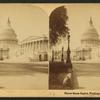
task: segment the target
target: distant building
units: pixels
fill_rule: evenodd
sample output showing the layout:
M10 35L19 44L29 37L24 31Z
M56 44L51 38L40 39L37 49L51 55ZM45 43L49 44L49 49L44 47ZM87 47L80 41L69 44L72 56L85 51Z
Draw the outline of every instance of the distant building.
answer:
M35 36L31 36L22 41L20 44L21 49L19 50L21 50L20 53L23 57L24 54L24 56L29 58L30 60L35 61L47 61L48 59L48 37L44 35L45 36L40 37L36 36L35 38Z
M80 46L75 48L76 49L71 49L71 59L74 60L89 60L96 59L100 59L100 42L99 35L93 23L92 18L90 18L89 22L89 26L86 31L82 34L81 41L80 39L81 44ZM56 61L61 61L62 51L61 47L62 47L61 45L60 49L58 49L54 49L54 57L55 61L58 60ZM67 48L65 48L66 45L67 47L67 43L65 40L64 44L66 44L64 47L63 55L64 60L68 59L67 58L67 50L66 52ZM51 61L52 59L52 50L51 52ZM58 46L59 45L55 46L55 48Z
M11 23L8 17L7 25L0 33L0 58L1 60L6 59L12 58L12 57L16 56L16 55L18 44L17 36L15 32L11 26Z
M3 31L0 32L0 60L11 59L16 58L14 59L19 59L21 56L21 59L26 59L27 57L28 61L47 61L48 59L48 37L44 35L42 37L36 36L31 36L25 39L19 43L17 37L17 36L14 30L11 26L11 21L10 23L9 17L7 23L7 24L5 28L1 30Z
M75 60L81 60L94 59L100 57L100 42L99 35L95 27L94 27L92 19L90 17L89 25L88 29L84 32L86 33L83 33L81 40L81 46L73 50L72 51L72 59Z

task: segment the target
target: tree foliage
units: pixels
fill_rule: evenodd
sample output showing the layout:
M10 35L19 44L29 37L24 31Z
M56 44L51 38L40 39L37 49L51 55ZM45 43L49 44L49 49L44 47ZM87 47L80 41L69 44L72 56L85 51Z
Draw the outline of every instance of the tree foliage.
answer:
M66 23L68 19L67 13L67 9L63 6L61 6L55 9L54 10L51 14L49 20L49 30L50 28L49 32L50 30L49 34L50 42L51 46L55 45L59 40L60 38L58 37L66 37L67 33L68 35L69 28L67 27L67 23Z

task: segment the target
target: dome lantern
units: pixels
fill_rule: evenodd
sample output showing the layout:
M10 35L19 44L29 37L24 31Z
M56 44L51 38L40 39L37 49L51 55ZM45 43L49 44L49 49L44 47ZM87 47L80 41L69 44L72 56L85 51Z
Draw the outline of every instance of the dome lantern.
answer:
M7 24L10 28L11 27L11 23L9 17L8 18Z
M18 41L17 38L17 36L15 32L11 26L11 22L8 16L7 25L0 33L0 40L11 40Z
M90 21L89 22L90 26L94 26L93 25L92 17L90 17Z
M89 26L87 30L83 33L81 41L82 39L82 41L85 40L98 40L99 38L98 32L97 31L93 24L93 21L91 17L90 16L89 25Z

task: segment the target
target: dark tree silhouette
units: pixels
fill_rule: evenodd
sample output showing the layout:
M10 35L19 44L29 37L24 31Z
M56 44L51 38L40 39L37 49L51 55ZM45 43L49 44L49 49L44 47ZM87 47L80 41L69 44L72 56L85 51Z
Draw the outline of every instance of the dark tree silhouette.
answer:
M49 21L49 28L50 34L49 32L50 45L51 47L55 45L58 41L61 41L61 37L66 37L66 36L69 32L69 28L67 26L67 22L68 18L67 13L67 8L66 10L65 6L61 6L57 8L53 10L53 11L50 16ZM62 48L64 48L63 46ZM63 55L62 56L63 58Z
M50 73L50 78L48 78L52 81L50 81L52 85L53 83L55 86L58 85L57 89L58 88L61 86L63 86L64 89L68 89L66 88L73 89L78 88L78 83L75 71L73 69L70 57L70 38L69 29L67 25L68 18L67 14L67 10L65 6L61 6L57 8L53 10L53 11L50 16L49 21L49 30L50 28L49 32L50 31L49 35L50 43L50 47L52 47L56 45L56 42L57 44L60 40L61 42L61 38L64 38L68 40L68 47L67 52L66 63L60 62L50 62L50 68L49 70L51 74ZM62 50L61 61L65 60L63 58L63 54L64 48L62 45ZM52 61L54 61L54 50L52 50ZM60 84L62 80L63 80L63 83L65 84ZM67 75L67 79L65 76L65 75ZM57 80L58 75L59 77ZM68 78L68 76L69 76L71 77ZM53 76L53 77L51 76L52 74Z

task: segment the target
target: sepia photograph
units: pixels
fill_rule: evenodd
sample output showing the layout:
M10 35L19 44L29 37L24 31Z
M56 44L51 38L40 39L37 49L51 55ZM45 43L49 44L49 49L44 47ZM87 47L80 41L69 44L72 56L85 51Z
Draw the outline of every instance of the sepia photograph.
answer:
M100 20L99 22L100 16L100 4L96 4L86 3L82 4L76 3L77 4L69 3L41 3L43 4L37 3L14 3L4 4L0 3L0 96L12 96L45 97L81 97L100 96Z
M49 18L45 11L39 7L31 4L0 4L0 89L3 90L47 90L48 88L48 43L48 22Z
M49 89L52 90L52 89L57 90L100 90L100 25L99 21L100 17L100 13L99 8L100 10L100 5L98 4L53 4L49 6L53 9L52 10L49 16L49 36L50 50L49 69Z

